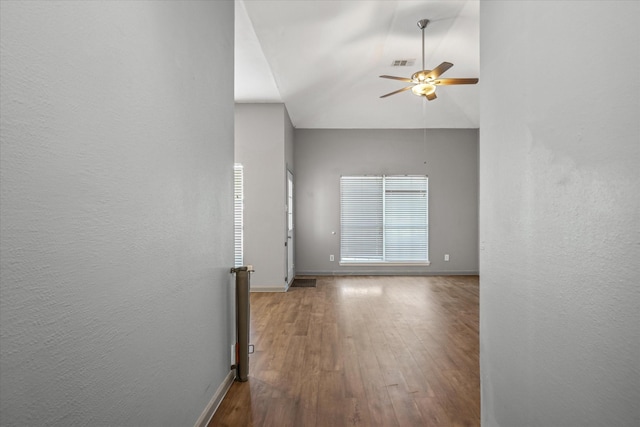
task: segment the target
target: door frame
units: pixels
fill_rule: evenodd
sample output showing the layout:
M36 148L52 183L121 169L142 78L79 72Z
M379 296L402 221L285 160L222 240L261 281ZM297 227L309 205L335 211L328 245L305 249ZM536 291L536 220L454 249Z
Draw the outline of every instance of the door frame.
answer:
M294 248L295 240L294 203L294 177L292 172L287 167L286 192L286 205L285 228L286 229L285 254L286 263L285 268L285 279L287 287L288 288L295 276Z

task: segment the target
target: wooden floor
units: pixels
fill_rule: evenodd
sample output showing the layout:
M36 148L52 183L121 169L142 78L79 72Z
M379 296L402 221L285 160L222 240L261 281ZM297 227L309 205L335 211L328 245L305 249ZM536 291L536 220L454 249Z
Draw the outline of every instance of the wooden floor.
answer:
M292 288L286 293L251 293L251 343L255 345L255 353L250 356L249 382L234 383L208 426L438 426L480 426L480 402L478 316L478 276L392 277L361 277L319 277L316 288Z

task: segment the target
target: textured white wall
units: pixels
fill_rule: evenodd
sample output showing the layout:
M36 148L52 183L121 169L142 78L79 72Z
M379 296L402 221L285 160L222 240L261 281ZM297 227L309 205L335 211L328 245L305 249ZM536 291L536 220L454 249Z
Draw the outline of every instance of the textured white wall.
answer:
M232 258L233 65L233 2L1 2L0 6L1 52L1 180L0 425L120 425L193 425L229 371L229 270Z
M262 288L285 290L286 261L285 257L286 225L285 199L286 183L285 146L285 111L284 104L235 104L235 160L244 165L244 263L253 265L255 272L251 276L251 287L255 290Z
M482 426L516 426L640 426L640 237L639 206L640 116L639 3L616 1L490 1L481 3L480 260L480 319L482 402Z

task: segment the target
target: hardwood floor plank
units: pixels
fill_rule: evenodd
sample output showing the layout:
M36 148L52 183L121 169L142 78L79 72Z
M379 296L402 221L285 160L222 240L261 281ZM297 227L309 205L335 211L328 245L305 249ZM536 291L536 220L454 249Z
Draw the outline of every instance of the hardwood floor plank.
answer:
M370 425L373 426L388 427L399 426L393 406L387 392L386 388L378 389L378 394L374 396L369 395L367 401L370 417Z
M425 423L406 382L405 377L400 370L392 370L384 373L387 383L387 388L399 425L404 426L412 426L425 425Z
M408 276L404 277L351 276L347 277L318 277L316 288L292 288L286 293L251 293L251 343L255 345L255 353L250 356L249 382L234 383L208 426L300 426L304 427L377 426L424 426L451 427L480 425L479 329L478 308L478 276Z
M341 405L342 399L325 399L319 398L317 408L317 416L316 427L332 427L341 426L343 421L343 409Z
M340 371L323 371L320 375L318 394L318 398L319 402L324 402L332 400L337 400L345 398L345 394L343 385L344 383L344 373Z
M294 334L289 340L284 357L283 364L290 372L303 369L305 360L304 357L308 340L307 336L299 336Z
M311 316L310 310L311 306L309 304L305 304L301 303L298 309L297 315L294 321L294 329L293 334L300 336L306 336L308 332L309 324Z
M296 413L296 401L289 398L271 398L264 421L262 425L266 427L293 427L295 426L294 422Z
M368 406L366 400L354 398L347 398L342 400L342 421L340 425L345 426L355 426L370 427L371 423Z
M317 315L312 315L307 333L307 339L303 359L304 371L313 374L318 374L321 369L322 339L322 324L321 317Z
M344 349L343 355L344 371L344 392L346 397L353 398L365 398L366 395L360 369L360 353L357 349L354 341L351 337L346 339L342 340L342 346Z
M320 357L321 370L326 371L340 371L343 367L342 351L338 337L338 325L333 322L330 323L322 322L321 352Z
M299 403L294 422L294 425L299 426L315 426L317 423L317 419L318 409L317 411L320 377L319 373L317 373L304 376L298 376L298 381L300 385L299 392Z
M416 404L422 415L426 426L448 427L452 427L451 420L437 398L432 397L416 398Z

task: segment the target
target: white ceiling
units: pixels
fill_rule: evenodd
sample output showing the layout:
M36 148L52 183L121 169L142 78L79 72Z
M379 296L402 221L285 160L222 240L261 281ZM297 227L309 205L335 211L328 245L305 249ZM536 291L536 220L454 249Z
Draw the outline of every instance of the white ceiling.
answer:
M403 87L405 82L379 78L383 74L406 77L421 69L421 32L416 23L423 18L431 20L425 31L425 69L431 69L445 61L455 64L443 77L479 77L479 0L422 1L308 0L236 0L235 37L235 102L284 102L295 128L477 128L479 124L478 85L439 86L436 100L428 101L407 91L382 99L378 97ZM408 67L391 67L395 59L415 59L415 65Z

